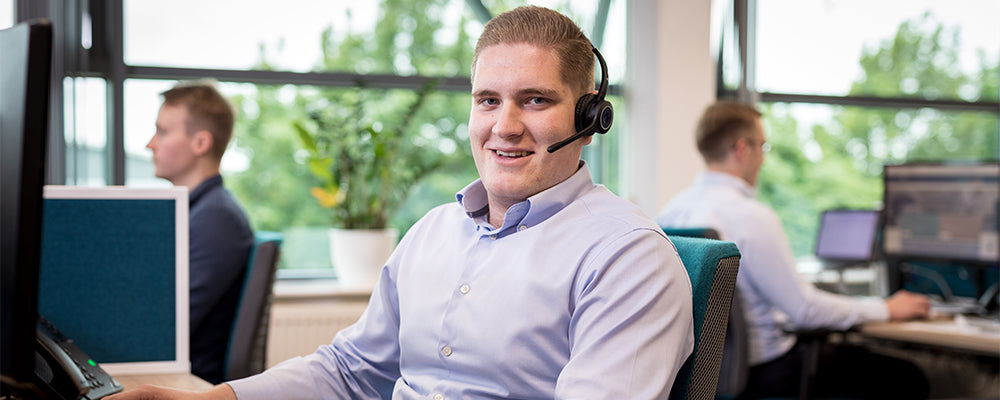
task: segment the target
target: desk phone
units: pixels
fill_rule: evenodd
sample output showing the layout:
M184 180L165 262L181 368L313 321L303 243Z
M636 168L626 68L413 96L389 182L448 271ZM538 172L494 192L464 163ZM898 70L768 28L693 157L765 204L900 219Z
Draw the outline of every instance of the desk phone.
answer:
M43 393L42 398L65 399L80 400L78 399L95 400L122 391L123 387L70 339L63 334L45 318L40 316L36 331L36 355L35 359L36 381Z

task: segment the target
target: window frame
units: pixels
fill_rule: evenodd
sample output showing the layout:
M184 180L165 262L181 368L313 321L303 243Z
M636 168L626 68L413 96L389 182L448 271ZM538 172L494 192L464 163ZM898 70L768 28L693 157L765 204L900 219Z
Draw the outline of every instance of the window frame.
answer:
M754 104L762 102L767 103L806 103L831 105L892 108L928 108L946 111L983 111L1000 113L1000 101L966 101L945 99L939 100L930 100L911 97L891 97L850 95L840 96L770 92L761 92L756 90L753 82L755 65L756 29L757 21L756 14L758 0L730 0L729 14L736 28L739 75L736 89L727 89L723 77L726 66L723 55L726 50L721 40L718 44L717 65L717 98L736 100Z
M124 62L124 31L123 0L53 0L39 2L34 0L16 0L16 21L22 21L34 18L50 18L55 25L50 128L50 149L46 182L50 184L65 184L67 180L65 156L67 149L64 133L63 78L89 77L104 79L108 84L107 103L108 116L106 181L108 185L125 185L126 156L124 144L124 82L129 79L174 80L209 78L222 82L280 85L306 85L326 87L355 87L360 84L370 88L391 89L418 89L429 80L439 80L439 90L470 93L471 89L470 77L407 76L386 74L363 74L336 72L301 72L164 67L141 65L129 65ZM595 0L598 4L592 39L599 48L603 40L611 0ZM465 0L474 15L484 23L492 16L481 0ZM89 30L91 47L86 49L79 45L83 30ZM610 84L608 90L609 96L619 96L623 93L620 84ZM592 166L593 173L599 177L607 175L599 166ZM588 149L588 155L599 158L603 153L598 149ZM84 26L85 16L89 17L89 26Z

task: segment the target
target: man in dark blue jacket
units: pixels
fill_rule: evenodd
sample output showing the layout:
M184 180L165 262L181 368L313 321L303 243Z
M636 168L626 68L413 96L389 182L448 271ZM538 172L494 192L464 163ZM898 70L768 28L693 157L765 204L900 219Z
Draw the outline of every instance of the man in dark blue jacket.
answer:
M210 382L222 382L227 347L253 239L253 234L246 215L230 192L224 188L220 170L221 159L231 137L234 121L234 109L210 82L181 83L161 94L163 101L156 122L156 132L146 147L152 150L156 176L167 180L176 186L189 187L190 269L190 356L192 373Z

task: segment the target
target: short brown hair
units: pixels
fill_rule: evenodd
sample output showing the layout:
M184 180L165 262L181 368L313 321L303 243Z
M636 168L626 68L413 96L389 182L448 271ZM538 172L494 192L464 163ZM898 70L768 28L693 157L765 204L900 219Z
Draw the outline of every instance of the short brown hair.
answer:
M750 105L732 101L719 101L706 108L699 120L696 130L696 141L698 149L707 163L724 160L731 147L741 137L748 137L748 133L753 130L762 114Z
M475 70L480 52L487 47L500 44L528 44L555 50L560 63L560 71L564 82L579 95L588 93L594 89L594 67L595 59L591 42L571 19L554 10L535 6L522 6L501 14L489 21L478 40L474 53L472 64L472 76L474 80Z
M177 106L185 106L188 112L187 133L192 134L199 130L207 130L213 135L213 143L211 154L220 161L232 136L235 116L235 111L231 105L218 91L212 81L206 80L180 82L172 88L161 93L164 105Z

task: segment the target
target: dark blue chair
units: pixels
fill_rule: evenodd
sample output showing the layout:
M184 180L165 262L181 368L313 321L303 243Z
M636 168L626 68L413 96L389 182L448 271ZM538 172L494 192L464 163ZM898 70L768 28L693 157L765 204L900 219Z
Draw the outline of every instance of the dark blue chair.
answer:
M264 370L270 309L272 301L272 291L280 254L280 247L283 241L283 235L277 232L257 231L255 235L255 243L251 250L240 299L227 350L224 379L228 381L256 374Z

